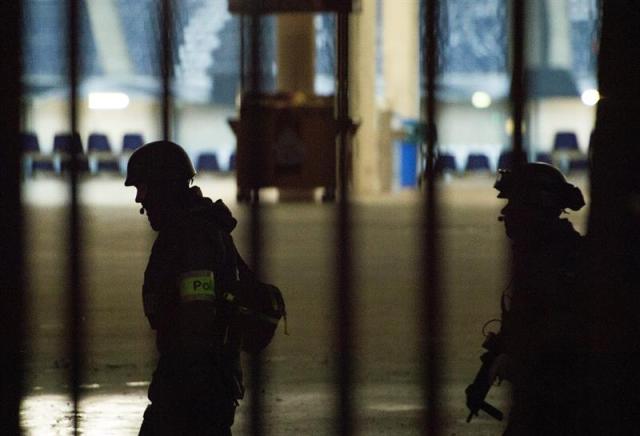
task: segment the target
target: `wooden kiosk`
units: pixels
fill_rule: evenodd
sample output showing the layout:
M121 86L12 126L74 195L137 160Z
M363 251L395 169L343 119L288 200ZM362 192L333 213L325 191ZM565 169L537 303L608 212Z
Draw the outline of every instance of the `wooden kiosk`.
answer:
M301 92L283 92L275 94L252 94L243 89L239 118L228 121L237 139L236 159L237 201L249 201L260 188L269 187L308 190L320 187L324 188L323 201L334 201L337 182L337 169L339 162L336 141L342 125L352 134L355 130L352 123L339 123L336 117L336 102L334 96L318 96L305 94ZM340 0L262 0L258 14L269 14L293 12L331 12L346 14L353 12L355 2ZM255 0L229 0L229 12L240 14L256 14ZM252 144L251 133L250 108L257 109L261 117L259 144ZM256 147L261 147L258 154Z

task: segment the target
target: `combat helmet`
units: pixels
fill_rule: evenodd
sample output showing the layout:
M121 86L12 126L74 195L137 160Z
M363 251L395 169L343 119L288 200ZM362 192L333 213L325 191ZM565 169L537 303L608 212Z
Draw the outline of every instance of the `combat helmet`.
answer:
M500 169L494 187L499 192L498 197L517 201L536 207L554 209L570 209L576 211L582 208L585 204L583 196L579 188L567 182L563 174L556 168L550 164L539 162L521 164L515 170Z
M190 159L185 150L177 144L170 141L161 140L148 143L136 149L129 159L127 167L127 173L125 182L125 186L132 186L141 183L189 180L195 176L196 172Z

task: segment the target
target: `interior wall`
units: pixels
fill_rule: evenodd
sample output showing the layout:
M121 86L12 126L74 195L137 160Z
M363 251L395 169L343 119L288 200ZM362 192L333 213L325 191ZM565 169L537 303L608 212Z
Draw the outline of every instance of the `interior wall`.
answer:
M538 103L529 104L533 128L531 142L539 151L548 151L552 149L555 133L562 131L572 131L576 133L580 148L583 152L587 152L591 132L594 128L596 108L584 105L579 98L550 98Z
M485 146L499 146L506 143L508 139L506 135L505 126L507 118L508 108L505 103L497 103L485 109L478 109L467 103L439 103L437 123L438 131L438 141L440 145L447 147L463 144Z
M237 110L232 107L201 105L187 105L176 110L176 139L187 151L195 161L198 154L205 151L217 153L219 164L225 169L228 165L230 156L236 147L236 139L228 123L228 118L238 118Z
M440 151L451 154L455 157L458 170L463 170L469 153L483 153L489 158L491 165L495 167L501 151L509 146L510 140L506 128L508 116L508 107L507 102L493 104L487 109L477 109L469 103L439 103L436 122L438 129L438 147Z

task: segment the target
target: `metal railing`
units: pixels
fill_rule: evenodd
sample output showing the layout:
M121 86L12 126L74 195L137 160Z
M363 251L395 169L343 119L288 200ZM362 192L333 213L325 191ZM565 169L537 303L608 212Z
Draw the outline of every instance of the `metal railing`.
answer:
M3 41L16 41L16 44L1 44L0 97L6 112L0 118L0 136L4 143L0 150L0 189L2 194L0 208L0 319L2 323L0 366L0 424L3 435L20 435L19 415L24 369L21 351L24 347L23 224L20 194L21 66L22 1L0 2L0 32ZM424 45L426 51L424 70L426 104L422 115L427 131L426 141L427 157L423 219L423 307L421 321L422 342L425 359L423 378L424 401L423 434L440 435L442 426L441 365L443 327L440 264L441 249L437 236L439 208L435 159L436 80L437 76L438 0L427 0L422 18L426 25ZM338 396L336 433L349 436L355 433L353 396L354 380L353 350L354 346L351 240L352 235L348 169L351 123L349 116L348 68L349 58L349 14L340 11L338 18L337 106L339 171L337 204L335 309L338 314L338 326L335 339L339 358L335 383ZM81 274L83 265L82 224L78 199L79 148L73 147L69 177L71 200L69 210L69 231L68 352L70 359L69 383L73 402L73 426L75 435L79 432L80 385L84 375L85 335L81 319L85 309L85 297ZM525 0L512 0L512 78L511 97L514 128L513 139L514 163L523 152L522 126L525 95L524 66L524 22ZM78 111L79 67L81 60L79 37L80 0L67 0L68 29L67 40L70 132L78 132ZM162 135L167 139L172 138L171 120L172 18L173 0L161 0ZM261 356L251 358L251 377L250 432L255 436L264 434L264 419L261 393L265 375ZM261 91L260 14L257 9L250 17L250 82L248 88L255 96ZM250 223L251 263L259 277L262 271L263 233L259 196L256 188L251 206ZM253 186L258 186L261 169L260 112L257 104L250 107L249 136L256 158L252 164Z
M426 103L422 112L423 124L426 128L426 158L423 221L423 271L422 280L424 285L421 335L424 360L423 389L425 400L423 434L436 435L440 433L442 417L440 384L442 371L440 367L442 359L442 294L440 284L440 247L438 237L438 215L439 209L436 166L436 98L438 22L439 0L426 1L423 18L425 27L423 46L425 50L424 61L424 96Z

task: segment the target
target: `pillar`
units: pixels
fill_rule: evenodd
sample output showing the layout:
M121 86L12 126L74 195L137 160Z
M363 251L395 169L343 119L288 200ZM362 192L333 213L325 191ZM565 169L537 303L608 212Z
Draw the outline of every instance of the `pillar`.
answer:
M419 1L396 1L382 0L383 45L383 59L384 99L388 108L398 115L410 118L419 118L419 112Z
M378 114L376 98L376 73L375 69L376 49L376 14L375 1L371 0L362 3L362 8L361 12L353 14L351 20L350 65L350 96L351 114L355 121L361 124L354 138L353 147L353 188L356 195L379 193L381 188L380 171L380 153L378 145Z

